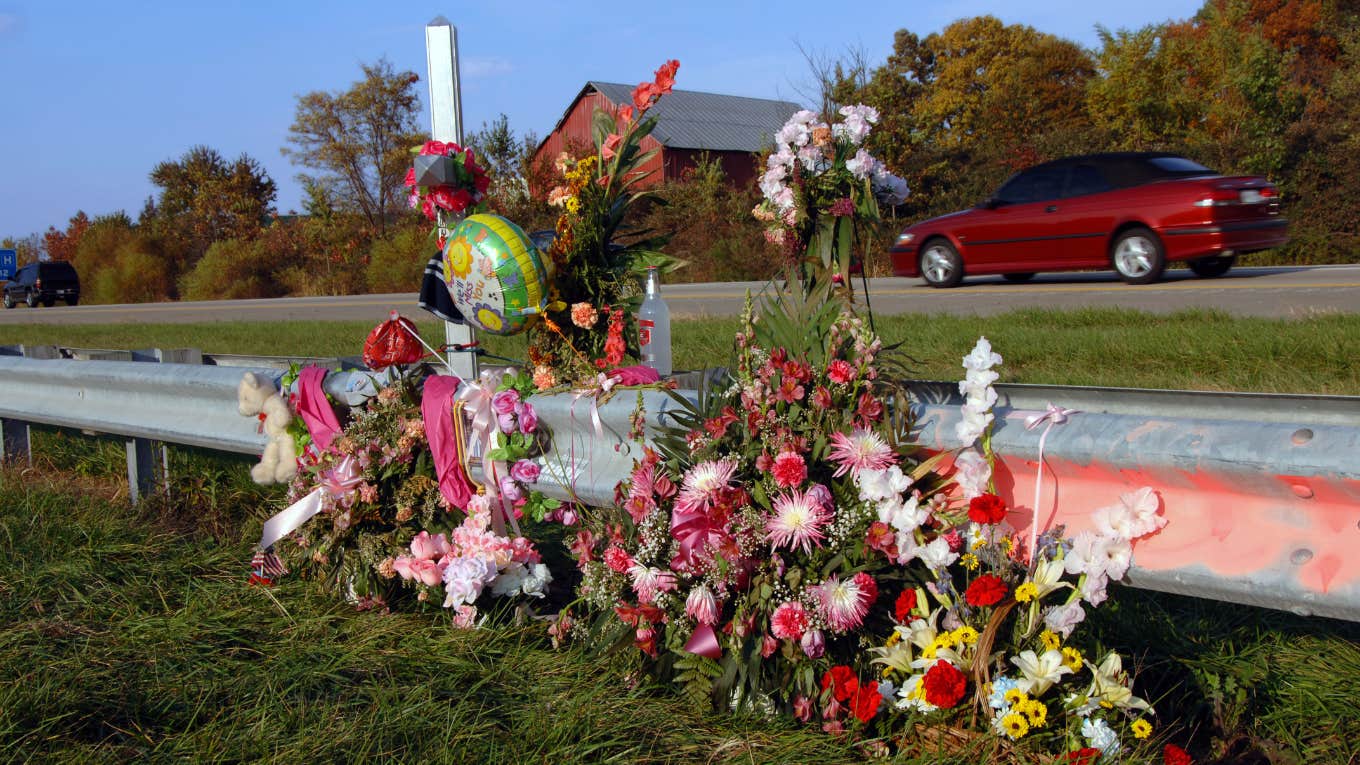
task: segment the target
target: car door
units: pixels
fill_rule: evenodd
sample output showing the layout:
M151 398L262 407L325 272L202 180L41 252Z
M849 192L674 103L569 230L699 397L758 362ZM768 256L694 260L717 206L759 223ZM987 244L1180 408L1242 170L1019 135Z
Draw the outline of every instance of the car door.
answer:
M993 198L969 215L967 223L958 230L957 236L962 247L966 270L972 273L992 273L1008 271L1037 271L1061 261L1054 218L1049 208L1062 197L1067 169L1063 166L1040 166L1020 173L1001 187Z
M1054 224L1061 239L1060 254L1064 268L1103 268L1108 266L1106 244L1118 213L1118 200L1113 186L1097 162L1087 161L1072 164L1069 168L1062 199L1053 203Z

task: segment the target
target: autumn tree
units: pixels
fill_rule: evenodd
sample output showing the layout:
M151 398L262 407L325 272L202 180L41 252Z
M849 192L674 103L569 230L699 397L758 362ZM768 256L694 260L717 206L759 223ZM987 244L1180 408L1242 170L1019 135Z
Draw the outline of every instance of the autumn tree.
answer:
M372 65L362 65L363 78L344 91L331 93L318 91L299 96L295 118L289 130L288 144L282 151L294 163L315 172L299 174L301 183L319 188L340 209L358 213L372 232L384 237L390 220L405 210L404 176L412 161L410 150L427 138L416 126L420 103L416 88L419 77L412 72L397 72L389 61L382 59Z
M512 129L506 114L500 114L497 118L466 138L467 145L474 150L478 163L488 170L492 183L488 193L489 206L496 212L531 228L550 227L553 216L544 201L534 199L531 190L533 177L535 173L534 156L539 140L533 131L520 135Z
M215 149L202 145L192 147L177 159L160 162L150 171L150 180L159 190L159 195L148 202L139 219L149 232L160 239L165 253L174 261L172 272L192 266L215 241L253 236L274 212L273 204L277 194L276 184L257 161L244 153L229 162Z
M43 237L35 233L22 237L16 237L10 236L0 239L0 249L11 249L15 250L16 265L21 265L39 260L43 249Z
M79 211L70 218L65 229L61 231L55 227L49 227L42 237L43 248L51 260L62 261L70 261L74 259L76 251L82 237L92 223L84 211Z

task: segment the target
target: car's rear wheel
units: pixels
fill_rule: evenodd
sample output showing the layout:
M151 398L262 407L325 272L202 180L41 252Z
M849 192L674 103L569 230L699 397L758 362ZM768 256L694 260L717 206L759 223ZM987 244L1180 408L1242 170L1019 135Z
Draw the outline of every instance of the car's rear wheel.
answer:
M3 304L6 309L10 309L14 308L16 304L12 296L7 291L3 296Z
M68 306L76 306L78 303L78 297L69 297L64 300Z
M37 296L29 292L26 297L26 303L29 308L36 308L39 303Z
M943 239L935 239L925 243L919 259L920 271L924 279L931 287L946 288L957 286L964 276L962 260L953 246Z
M1146 284L1154 282L1160 278L1165 267L1165 256L1161 242L1151 230L1143 227L1135 227L1122 232L1113 243L1111 250L1112 265L1122 279L1129 284Z
M1218 277L1227 273L1235 263L1235 256L1210 256L1190 261L1188 265L1191 271L1199 277L1208 278Z
M1006 273L1002 275L1003 279L1012 282L1026 282L1033 278L1036 274L1032 272L1019 272L1017 273Z

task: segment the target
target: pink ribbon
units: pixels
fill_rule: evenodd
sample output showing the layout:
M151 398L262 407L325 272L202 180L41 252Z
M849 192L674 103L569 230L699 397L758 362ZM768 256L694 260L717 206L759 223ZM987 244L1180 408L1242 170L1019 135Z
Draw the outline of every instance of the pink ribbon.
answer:
M671 534L680 544L680 552L672 563L686 569L692 565L696 554L702 551L708 543L710 537L721 537L721 532L715 528L703 506L693 509L674 509L672 515Z
M457 376L433 375L425 380L421 404L426 436L429 442L439 488L442 496L454 508L465 509L475 490L463 466L462 451L468 447L458 441L453 420L453 410L454 398L462 381Z
M353 455L347 455L334 467L326 470L321 473L320 487L341 503L347 505L353 493L363 481L362 470Z
M494 440L498 431L497 418L493 406L498 373L492 370L483 370L477 381L464 381L457 394L457 400L464 403L464 410L470 417L468 431L469 449L472 443L479 443L481 447L481 457L486 480L485 491L500 507L503 515L492 512L492 528L497 535L505 536L505 521L508 520L517 537L520 532L513 510L504 499L499 489L500 471L497 464L487 456L493 448Z
M298 397L297 410L304 422L313 441L322 450L329 450L331 443L341 430L340 424L323 390L323 386L326 370L316 366L309 366L302 369L297 378Z
M711 626L706 624L700 624L695 630L692 636L683 647L685 651L716 660L722 657L722 651L715 632Z
M1038 448L1038 467L1036 477L1033 510L1034 514L1031 526L1029 553L1031 565L1037 560L1037 542L1043 469L1044 461L1043 456L1046 439L1053 426L1064 424L1068 421L1069 416L1080 412L1074 409L1065 409L1049 402L1044 412L1025 418L1025 430L1031 430L1042 424L1046 425L1040 437Z

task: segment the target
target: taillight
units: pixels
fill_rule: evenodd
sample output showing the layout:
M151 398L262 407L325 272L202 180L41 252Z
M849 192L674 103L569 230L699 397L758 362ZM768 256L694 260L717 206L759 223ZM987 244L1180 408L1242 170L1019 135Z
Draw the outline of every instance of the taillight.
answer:
M1237 190L1225 189L1214 189L1208 193L1205 197L1195 202L1193 206L1200 207L1209 207L1233 205L1239 203L1239 196Z
M42 283L41 279L35 279L34 285L35 289L39 289L39 291L42 287Z

